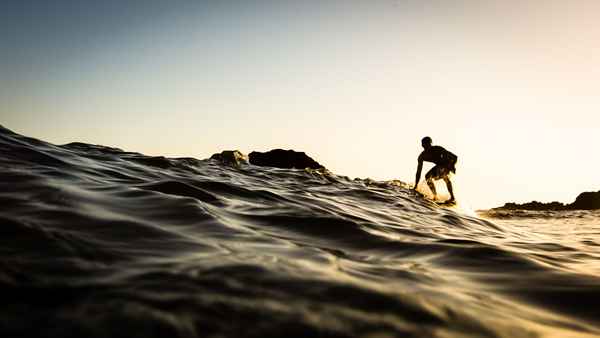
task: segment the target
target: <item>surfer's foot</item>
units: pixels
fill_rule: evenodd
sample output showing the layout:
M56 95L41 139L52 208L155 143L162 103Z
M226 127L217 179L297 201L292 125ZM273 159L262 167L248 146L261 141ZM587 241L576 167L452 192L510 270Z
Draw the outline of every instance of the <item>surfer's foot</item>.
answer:
M454 198L451 198L444 203L455 203L456 202Z

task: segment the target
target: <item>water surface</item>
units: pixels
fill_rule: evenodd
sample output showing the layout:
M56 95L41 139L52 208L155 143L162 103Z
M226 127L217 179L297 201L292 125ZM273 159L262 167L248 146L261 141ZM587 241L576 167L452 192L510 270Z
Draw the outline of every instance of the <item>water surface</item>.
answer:
M109 147L77 143L59 146L12 133L0 128L0 299L0 331L3 337L35 336L40 337L546 337L600 337L600 247L599 212L533 213L529 212L489 213L477 216L455 209L444 209L412 194L403 183L354 180L326 172L264 168L248 165L233 167L202 159L150 157Z

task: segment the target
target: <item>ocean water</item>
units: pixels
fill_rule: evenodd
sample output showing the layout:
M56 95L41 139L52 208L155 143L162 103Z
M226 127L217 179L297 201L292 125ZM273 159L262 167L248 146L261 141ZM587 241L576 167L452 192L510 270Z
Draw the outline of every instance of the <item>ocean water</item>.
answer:
M207 160L150 157L113 148L79 143L58 146L0 129L0 337L490 337L600 337L600 212L485 212L478 214L459 208L445 209L412 194L403 183L352 179L327 172L265 168L248 165L234 167Z

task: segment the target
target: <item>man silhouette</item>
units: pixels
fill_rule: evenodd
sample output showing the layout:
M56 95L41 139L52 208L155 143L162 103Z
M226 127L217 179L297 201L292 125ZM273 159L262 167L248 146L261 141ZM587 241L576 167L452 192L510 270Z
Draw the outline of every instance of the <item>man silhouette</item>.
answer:
M457 156L440 146L433 146L431 138L427 136L422 139L421 143L424 149L418 158L418 165L415 183L413 190L416 191L418 183L419 183L423 165L423 161L432 162L436 164L425 176L427 184L432 192L433 194L433 199L435 202L437 195L434 180L443 179L445 182L451 197L446 203L451 203L455 201L455 197L453 191L452 184L448 176L451 172L455 173L456 171L455 165L457 161Z

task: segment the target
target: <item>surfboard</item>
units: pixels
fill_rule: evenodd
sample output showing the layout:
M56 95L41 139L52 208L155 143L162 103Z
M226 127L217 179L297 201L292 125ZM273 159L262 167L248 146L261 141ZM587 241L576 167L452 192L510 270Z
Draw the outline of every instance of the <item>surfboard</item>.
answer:
M412 190L418 197L429 201L437 205L438 206L447 208L454 207L458 204L457 203L456 200L452 201L446 200L448 201L437 201L433 200L428 196L420 192L416 191Z
M452 207L457 205L456 200L452 201L435 201L433 202L439 206L446 207Z

